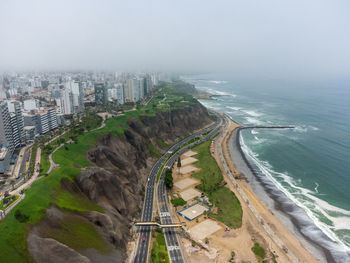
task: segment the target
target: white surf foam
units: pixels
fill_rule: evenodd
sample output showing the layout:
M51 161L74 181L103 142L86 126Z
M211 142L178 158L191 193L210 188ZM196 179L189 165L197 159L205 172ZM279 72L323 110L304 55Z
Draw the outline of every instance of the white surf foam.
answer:
M262 116L262 114L257 112L253 110L241 110L244 112L249 115L253 117L258 117Z
M314 126L306 125L297 125L294 130L295 132L304 133L309 131L309 130L313 131L317 131L320 129Z
M214 95L223 96L229 96L235 98L237 97L237 95L233 93L230 93L218 90L212 88L208 88L207 91L212 94Z
M260 133L256 130L254 129L251 129L251 134L255 135L258 134Z
M227 81L221 80L208 80L208 82L215 84L223 84L227 83Z
M265 175L273 182L276 187L298 206L301 207L317 227L332 240L338 244L336 247L333 243L328 244L329 248L342 253L350 252L350 247L345 244L332 230L346 229L350 229L350 211L345 210L334 206L314 196L310 190L297 185L297 183L286 173L280 173L272 170L271 166L268 162L259 160L257 154L251 151L251 149L246 145L242 136L240 136L241 147L245 154L250 157L263 173ZM299 199L293 195L275 179L273 175L283 178L284 182L294 189L299 190L296 192L300 193L313 201L312 203L309 202L303 199ZM333 227L321 222L311 210L309 207L314 207L320 213L333 222ZM326 211L337 212L340 216L331 216ZM306 228L304 232L308 231Z
M248 123L258 125L262 125L263 123L263 122L255 118L251 117L245 117L245 118Z
M226 107L235 111L239 111L241 108L240 107L236 107L226 106Z

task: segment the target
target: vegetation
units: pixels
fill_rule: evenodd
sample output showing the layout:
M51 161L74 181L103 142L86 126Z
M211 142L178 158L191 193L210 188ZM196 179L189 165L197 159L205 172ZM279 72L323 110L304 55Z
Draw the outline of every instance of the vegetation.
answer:
M94 225L82 219L73 218L68 220L66 219L61 226L60 229L56 228L52 228L47 231L46 236L55 239L60 242L67 245L72 248L79 251L90 248L94 248L102 254L107 254L112 251L112 247L101 237Z
M157 138L156 140L158 145L163 148L167 148L170 146L164 142L165 141L160 138Z
M30 160L28 170L29 177L31 177L33 175L35 167L36 156L37 150L37 145L38 147L37 143L34 143L32 147L31 152Z
M200 171L194 174L194 177L200 180L203 183L196 188L208 194L218 189L223 179L222 173L215 160L210 153L210 147L211 141L209 140L193 148L194 152L195 151L199 153L195 157L199 160L194 164L202 169Z
M233 250L231 253L231 257L229 261L230 262L234 262L235 254L235 253Z
M9 206L10 205L14 202L20 197L16 195L7 195L3 198L4 199L0 201L0 210L2 210Z
M264 248L259 245L259 243L255 243L253 247L251 249L256 256L259 261L263 260L265 257L265 252Z
M167 188L171 189L173 186L173 180L172 171L171 169L167 169L165 173L165 175L164 182Z
M217 213L210 212L209 215L213 218L220 221L226 225L233 228L237 228L241 227L242 221L242 210L241 205L234 193L224 186L224 183L222 173L215 160L210 153L210 147L211 141L207 141L193 148L194 151L199 152L195 157L199 160L194 164L202 170L199 171L192 175L203 183L196 187L208 196L210 201L217 209Z
M25 214L22 213L21 210L17 209L17 211L16 209L14 215L16 219L16 220L20 222L20 223L24 223L28 221L29 220L29 216Z
M183 206L187 203L184 199L180 198L176 198L176 199L171 200L171 203L175 206Z
M150 152L152 156L159 158L161 155L161 153L151 144L153 143L148 143L147 145L148 149Z
M180 168L181 166L181 160L179 156L177 162L177 167Z
M80 198L66 191L61 188L61 180L65 179L71 182L80 172L80 168L91 166L86 158L85 154L88 149L94 145L98 137L110 133L116 136L120 135L123 136L124 132L127 128L127 116L122 116L114 118L108 119L104 128L81 134L76 137L77 144L66 144L67 150L63 148L59 149L53 156L54 161L60 165L60 167L51 172L50 176L44 177L32 184L31 188L26 191L26 196L16 207L22 215L30 215L25 224L15 219L20 217L15 217L15 211L11 211L7 216L0 224L0 231L2 234L0 237L0 258L6 262L28 262L29 256L26 247L26 237L29 229L26 225L32 225L38 223L45 215L44 211L52 204L64 209L82 212L86 212L92 210L103 212L103 210L88 199ZM93 239L97 240L100 238L98 232L90 231L90 234L85 237L85 242L94 245ZM75 231L70 231L65 234L70 234L73 239ZM70 136L69 132L63 136L66 140ZM36 148L31 155L35 157Z
M154 97L147 106L143 106L136 110L124 113L124 115L107 119L103 128L99 129L101 118L94 114L87 115L81 122L74 120L65 134L58 139L50 143L44 154L47 154L62 142L65 146L56 151L53 157L54 162L60 165L57 169L53 170L49 176L43 177L31 185L30 189L26 190L26 196L16 207L16 211L12 210L0 224L0 257L2 262L27 262L31 260L27 250L26 238L31 226L37 224L45 215L45 210L53 204L68 211L83 212L95 210L103 213L103 210L89 200L71 193L61 188L62 180L73 181L80 173L81 168L91 166L86 157L87 150L95 145L98 138L105 135L123 136L128 127L128 119L133 118L140 119L144 117L153 116L156 112L171 109L175 109L197 102L192 98L174 91L169 87L165 86L157 96L166 93L166 98ZM101 252L103 241L91 222L68 222L63 231L51 232L52 237L78 250L88 248L94 248ZM53 134L40 139L33 145L29 171L31 176L34 171L36 152L38 145L48 140ZM42 167L42 172L46 171L45 162ZM74 143L69 143L70 139Z
M161 233L157 232L157 235L152 247L151 254L151 262L154 263L170 263L170 262L166 246L164 235Z

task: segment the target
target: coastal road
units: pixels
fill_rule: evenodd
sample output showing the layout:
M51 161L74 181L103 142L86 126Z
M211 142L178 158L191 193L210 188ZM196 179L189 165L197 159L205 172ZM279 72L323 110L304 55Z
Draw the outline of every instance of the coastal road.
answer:
M154 209L154 196L156 184L157 176L163 165L167 161L171 157L175 161L178 155L173 153L177 152L181 148L180 152L189 146L182 148L182 147L198 136L206 133L212 130L217 130L222 123L222 119L218 114L214 113L217 117L216 123L202 130L187 137L183 140L179 142L174 145L156 162L151 171L149 175L146 189L145 194L144 202L141 219L142 222L147 222L152 221ZM144 263L149 262L150 258L151 226L145 226L140 228L140 233L137 244L136 250L136 254L133 262L138 263ZM168 245L176 244L178 241L172 231L170 234L165 233L167 244ZM175 252L174 258L178 258L181 257L182 261L173 261L176 262L183 262L181 251L179 252ZM163 191L166 199L165 188L161 188L165 190ZM214 133L212 132L207 135Z
M174 229L167 228L169 229L163 229L164 234L168 252L170 259L171 263L180 263L185 262L184 258L177 233L178 232ZM173 222L166 191L166 188L164 182L165 172L166 168L162 172L158 186L157 196L158 200L158 205L161 223L164 224L172 224ZM178 157L190 149L194 146L213 138L220 132L221 127L225 124L225 120L218 115L217 116L218 120L216 124L216 128L206 135L199 140L182 148L167 161L166 166L168 167L172 167Z

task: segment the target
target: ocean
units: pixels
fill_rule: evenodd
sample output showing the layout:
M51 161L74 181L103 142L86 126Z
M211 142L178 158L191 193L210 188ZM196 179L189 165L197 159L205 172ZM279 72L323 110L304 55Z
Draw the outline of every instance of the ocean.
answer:
M350 82L342 80L322 82L283 81L275 79L254 81L241 79L226 75L214 74L185 76L181 78L195 85L197 89L208 92L215 95L212 100L201 100L200 102L207 107L226 113L235 121L244 126L263 126L289 125L296 126L293 130L259 129L248 129L241 132L240 140L244 152L260 169L264 175L296 205L303 209L306 216L303 220L309 220L331 239L332 243L324 244L336 258L337 254L346 255L350 250ZM302 233L317 242L318 236L311 229L308 233L308 227L304 227Z

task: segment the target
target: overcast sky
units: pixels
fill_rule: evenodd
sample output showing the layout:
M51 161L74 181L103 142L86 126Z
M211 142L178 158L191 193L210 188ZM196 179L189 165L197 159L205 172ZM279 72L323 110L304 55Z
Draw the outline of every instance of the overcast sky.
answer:
M77 70L81 69L203 71L232 71L244 74L280 74L320 76L348 76L350 72L350 0L328 0L226 0L176 0L136 1L128 0L118 1L58 0L54 1L10 0L0 0L0 70Z

